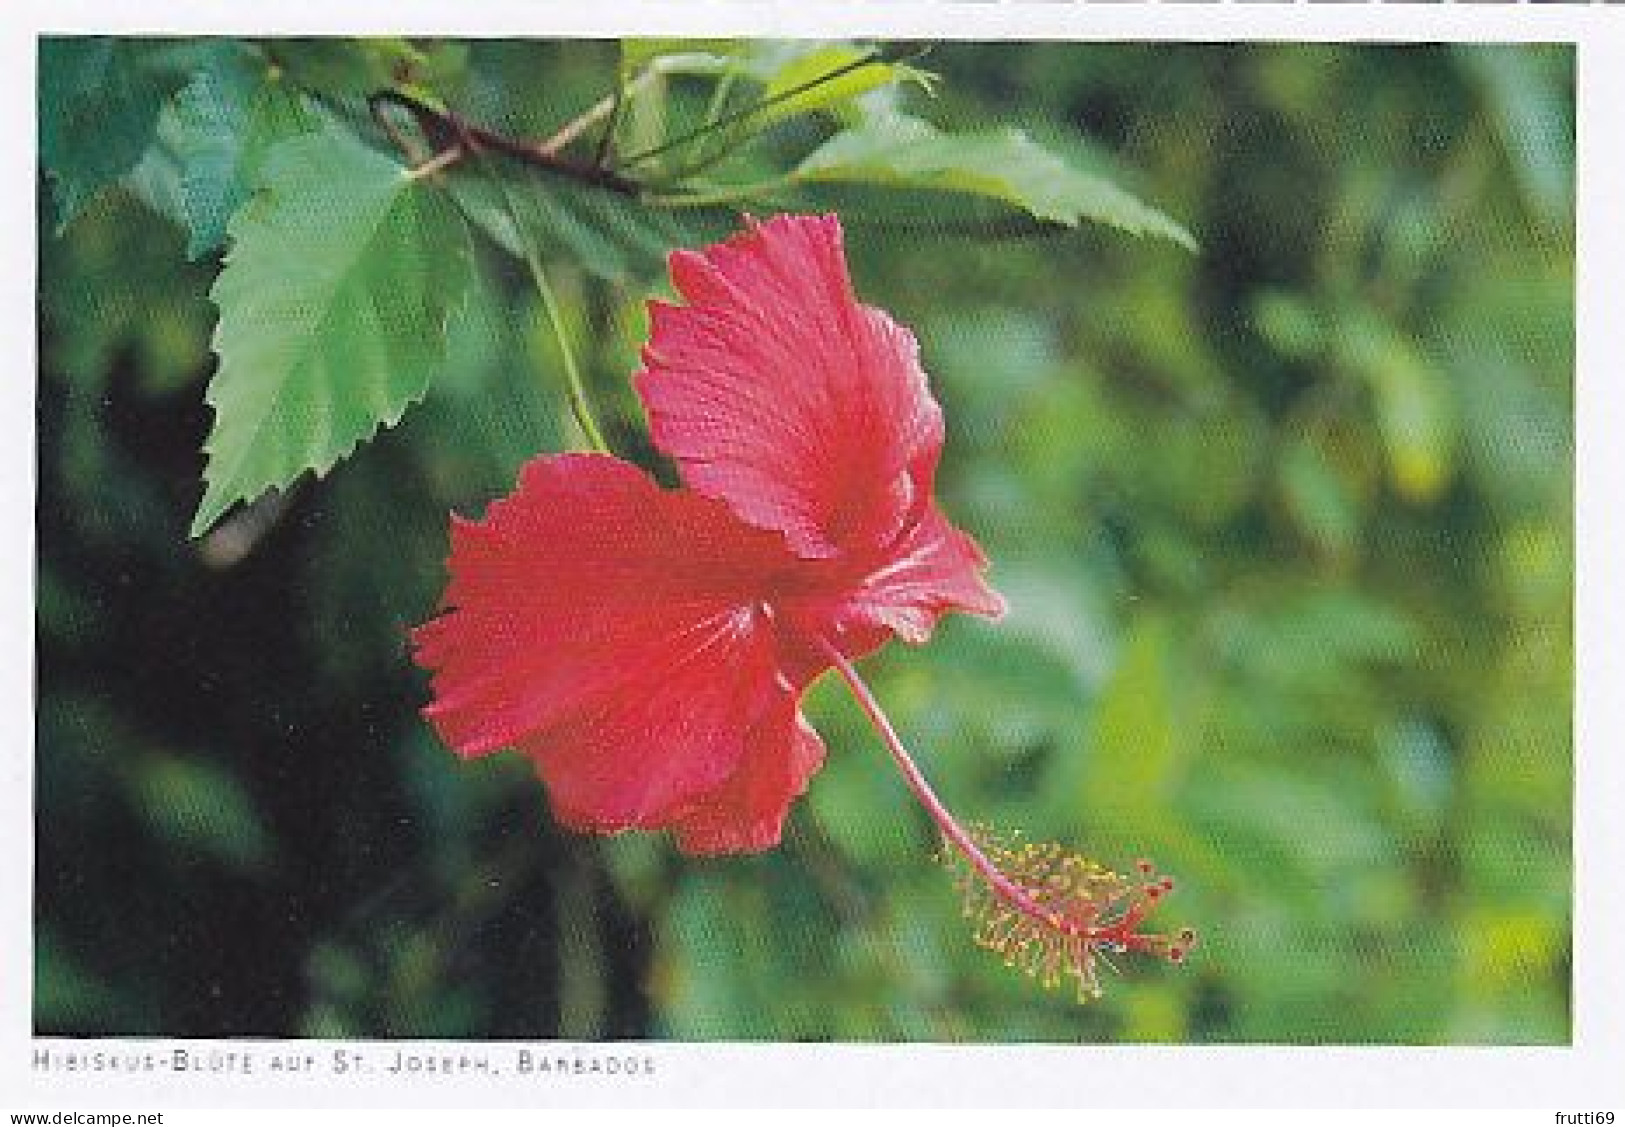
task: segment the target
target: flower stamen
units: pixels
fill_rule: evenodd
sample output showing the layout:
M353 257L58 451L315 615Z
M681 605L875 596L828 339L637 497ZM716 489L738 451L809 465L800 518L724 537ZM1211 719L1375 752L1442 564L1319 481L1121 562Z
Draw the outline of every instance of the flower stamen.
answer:
M1073 978L1080 1003L1101 996L1095 964L1108 952L1145 954L1183 963L1197 936L1187 927L1171 936L1140 931L1138 927L1175 884L1148 860L1137 861L1137 880L1115 872L1056 843L1023 841L1018 834L1001 834L987 826L962 827L935 794L868 687L849 660L824 638L819 643L875 728L909 786L943 835L940 858L950 870L963 897L963 914L974 923L974 942L1002 957L1007 966L1024 971L1051 989Z

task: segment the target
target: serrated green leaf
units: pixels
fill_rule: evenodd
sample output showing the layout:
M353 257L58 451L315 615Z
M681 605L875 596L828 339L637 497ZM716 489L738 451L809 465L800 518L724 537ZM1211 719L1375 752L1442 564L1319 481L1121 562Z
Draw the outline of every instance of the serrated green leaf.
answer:
M223 62L220 66L203 70L178 94L175 102L176 148L183 164L182 191L184 212L190 235L186 253L195 260L224 244L228 220L255 190L268 152L275 143L317 129L319 121L301 93L261 60L244 55Z
M1074 168L1016 128L971 135L947 135L923 120L900 114L870 116L861 126L840 133L805 158L792 175L801 184L845 182L963 193L999 201L1024 211L1037 219L1071 227L1087 220L1116 227L1131 234L1162 236L1193 252L1196 242L1181 225L1103 178Z
M153 42L105 37L43 39L40 44L39 79L40 160L52 179L58 211L58 231L70 223L101 190L134 168L152 143L163 103L181 83L179 76L153 63L152 55L158 48Z
M207 396L217 415L208 442L207 489L191 529L195 536L209 528L231 504L288 485L307 469L321 475L382 425L394 425L444 364L448 320L466 295L469 273L466 229L440 191L335 126L276 144L266 160L266 187L230 223L231 250L211 295L221 314L214 345L221 361Z

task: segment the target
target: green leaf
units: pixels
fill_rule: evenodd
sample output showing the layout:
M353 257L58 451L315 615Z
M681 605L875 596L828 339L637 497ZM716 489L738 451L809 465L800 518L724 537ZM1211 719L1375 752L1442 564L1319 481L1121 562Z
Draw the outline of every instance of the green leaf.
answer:
M1369 666L1402 665L1416 660L1420 639L1417 625L1399 609L1382 599L1356 591L1331 588L1295 592L1277 588L1259 608L1222 607L1212 628L1219 654L1246 682L1246 696L1255 703L1270 694L1331 700L1341 706L1352 705Z
M1291 441L1282 451L1277 472L1286 509L1300 529L1322 550L1335 558L1346 558L1355 550L1361 531L1361 515L1358 498L1333 458L1333 453L1313 437L1305 436Z
M43 39L40 44L39 75L40 160L53 180L60 232L102 189L135 167L153 141L162 104L181 83L180 78L154 62L155 45L147 41L96 37Z
M946 135L925 121L902 114L891 113L870 117L860 127L842 132L808 155L792 175L800 183L852 183L961 193L991 199L1021 209L1037 219L1073 227L1086 220L1113 226L1132 234L1164 237L1193 252L1197 246L1189 233L1170 218L1101 177L1076 169L1014 127L978 135Z
M39 281L40 310L47 330L41 358L51 372L71 379L89 404L100 404L116 363L133 364L144 386L150 390L172 389L206 374L213 313L204 297L210 278L207 269L185 262L180 228L156 219L129 192L117 187L99 197L42 260ZM155 146L142 163L150 162L159 149Z
M394 425L444 365L448 321L464 299L470 274L466 230L443 195L396 163L334 127L281 142L267 156L266 190L247 205L230 224L231 250L211 295L221 314L214 345L221 362L207 394L217 416L208 442L207 489L191 529L194 536L208 529L231 504L289 484L307 469L321 475L382 425Z
M1493 44L1459 44L1454 49L1455 57L1482 89L1482 95L1493 116L1493 122L1521 191L1535 212L1554 225L1560 225L1573 210L1573 183L1574 125L1569 111L1573 103L1573 89L1554 79L1551 64L1563 59L1527 45Z
M1298 900L1302 909L1323 905L1346 893L1352 879L1395 864L1400 848L1392 828L1375 816L1373 796L1348 784L1348 777L1310 771L1287 771L1247 758L1214 756L1204 763L1202 786L1187 787L1180 804L1188 808L1193 827L1210 840L1222 841L1234 855L1247 858L1252 867L1268 866L1271 895L1281 901ZM1248 872L1239 879L1248 883L1259 878Z
M654 63L664 73L702 74L719 73L729 68L730 61L746 48L748 41L735 39L701 39L645 37L623 39L620 43L620 65L623 76L630 76Z
M873 48L841 43L821 45L777 42L760 44L745 58L745 71L763 83L762 100L769 105L749 118L753 128L762 128L801 114L850 111L858 99L875 90L909 81L929 89L934 76L905 64L885 60ZM819 81L826 75L839 75L826 81Z
M262 40L261 45L276 65L287 72L287 77L296 85L331 95L348 96L366 95L408 80L427 60L425 55L406 39L398 37L364 38L303 38Z
M137 164L119 181L119 185L152 211L163 217L183 233L187 227L183 195L183 165L175 145L180 129L177 119L175 103L171 101L164 107L159 116L155 139ZM115 193L111 192L98 196L96 203L101 204Z
M1436 501L1443 495L1454 475L1458 425L1456 400L1447 375L1432 363L1413 340L1383 318L1365 308L1349 310L1340 326L1338 349L1340 361L1369 385L1373 397L1377 422L1387 451L1392 482L1401 496L1418 504Z
M1135 622L1117 667L1097 703L1090 731L1090 761L1085 805L1110 821L1149 816L1161 807L1181 774L1191 744L1184 736L1183 708L1174 671L1172 622L1160 615L1148 615Z
M249 796L228 772L209 761L155 753L131 771L132 796L153 831L188 853L201 853L239 870L253 871L270 862L273 851L272 839Z
M33 1012L36 1028L90 1031L126 1032L142 1026L144 1016L122 989L79 960L55 932L42 926L35 937L34 989Z
M303 96L272 68L257 58L238 56L218 67L201 71L176 97L177 150L183 163L182 183L183 209L190 235L187 252L194 261L223 245L229 219L257 188L267 153L275 143L316 129L319 121Z
M505 169L492 159L484 167L452 171L446 176L449 190L467 219L515 258L523 258L524 244L514 223L516 215L526 235L545 256L566 254L572 262L600 278L617 283L658 278L670 249L698 242L688 222L605 191L568 182L561 178Z
M774 103L751 118L757 127L801 114L838 110L873 90L898 83L914 82L928 89L935 76L904 63L892 61L874 47L842 42L755 40L655 39L624 39L621 45L623 74L629 76L652 66L662 74L748 78L761 87L760 98ZM816 82L824 75L845 70L839 77L826 82ZM790 92L811 84L810 88L796 95Z
M1409 823L1424 832L1433 832L1444 823L1457 789L1457 769L1452 749L1443 733L1436 726L1408 717L1397 722L1382 743L1379 762L1395 802Z
M1317 312L1301 295L1277 289L1266 289L1254 300L1254 321L1260 333L1269 344L1283 356L1293 360L1306 361L1315 358L1325 345L1326 331Z

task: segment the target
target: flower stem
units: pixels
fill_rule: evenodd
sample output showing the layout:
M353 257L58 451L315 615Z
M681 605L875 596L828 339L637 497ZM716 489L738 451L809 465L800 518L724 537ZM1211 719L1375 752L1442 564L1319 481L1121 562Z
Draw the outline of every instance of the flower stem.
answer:
M555 293L542 266L533 241L521 220L505 184L497 177L496 182L501 193L520 246L523 258L539 294L555 337L565 370L567 398L573 415L592 449L600 453L611 453L610 447L597 421L585 383L569 340L562 311Z
M592 449L600 453L611 453L610 447L596 419L582 375L571 347L558 300L533 250L529 247L527 239L526 259L546 311L562 357L566 375L568 400L573 414Z
M850 661L825 639L819 638L818 643L845 682L882 740L909 787L945 838L983 878L995 895L1013 908L1050 926L1064 926L1054 912L1038 904L1029 893L1005 874L988 856L940 800L903 743L870 689ZM1097 929L1083 927L1082 932L1088 936Z

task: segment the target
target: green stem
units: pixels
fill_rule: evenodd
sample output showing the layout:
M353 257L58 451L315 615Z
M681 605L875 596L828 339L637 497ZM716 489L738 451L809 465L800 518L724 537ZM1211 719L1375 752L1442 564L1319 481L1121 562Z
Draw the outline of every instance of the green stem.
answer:
M520 219L506 185L497 177L496 182L514 227L524 261L540 296L556 340L565 370L567 398L573 415L592 449L601 453L611 453L611 449L597 421L586 385L569 340L562 311L555 292L548 279L529 233Z

